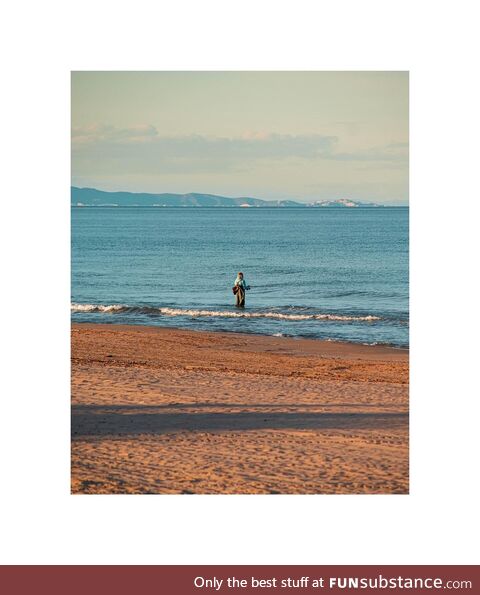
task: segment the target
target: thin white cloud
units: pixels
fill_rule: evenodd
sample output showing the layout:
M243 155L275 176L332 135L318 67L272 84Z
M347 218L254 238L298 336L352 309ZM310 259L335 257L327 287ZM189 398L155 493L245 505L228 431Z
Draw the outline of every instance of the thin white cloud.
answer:
M295 135L268 133L247 133L238 137L217 137L197 135L173 136L162 136L153 125L142 125L122 129L103 124L89 126L74 128L72 132L72 151L74 172L78 174L127 172L134 173L191 173L247 170L260 162L273 162L283 160L324 160L399 163L405 162L409 156L407 144L398 143L351 152L337 152L338 137L318 134L304 135Z
M353 152L343 152L335 153L326 158L329 158L341 161L356 161L377 162L406 163L408 160L408 143L392 143L387 145L360 150Z
M119 129L112 126L102 125L95 125L82 128L74 128L72 132L72 146L74 151L91 150L100 145L104 148L119 146L125 147L135 145L140 142L148 142L151 151L157 151L163 155L168 153L171 158L182 157L197 157L205 151L212 156L225 156L256 159L261 158L270 159L290 157L298 157L311 158L331 153L338 138L333 136L311 135L300 135L260 134L248 133L240 137L213 137L197 135L175 136L160 136L156 127L149 125L144 125L126 129Z

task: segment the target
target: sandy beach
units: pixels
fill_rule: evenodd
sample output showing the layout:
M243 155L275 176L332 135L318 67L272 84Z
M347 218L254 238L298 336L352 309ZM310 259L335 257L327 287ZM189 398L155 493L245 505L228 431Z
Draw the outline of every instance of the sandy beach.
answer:
M228 333L211 333L153 327L94 324L73 324L72 335L72 494L408 494L408 350L320 341Z

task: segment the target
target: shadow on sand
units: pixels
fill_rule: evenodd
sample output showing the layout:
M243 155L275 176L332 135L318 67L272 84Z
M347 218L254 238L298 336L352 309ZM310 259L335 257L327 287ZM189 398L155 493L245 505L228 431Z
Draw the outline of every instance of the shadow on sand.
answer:
M335 429L348 430L395 429L408 427L408 413L390 412L324 412L292 411L290 406L283 404L265 404L180 403L169 405L120 405L116 406L76 405L72 407L72 438L151 434L161 434L173 432L190 431L210 432L276 429L304 430L313 429L328 430ZM208 413L180 410L206 407L214 409L221 408L238 409L238 411L220 412L213 411ZM319 407L311 404L299 405L295 408L301 409ZM347 406L354 407L359 405L333 403L331 407ZM270 411L261 411L267 407ZM278 408L283 411L271 411ZM169 412L161 411L168 408ZM179 410L172 412L172 408Z

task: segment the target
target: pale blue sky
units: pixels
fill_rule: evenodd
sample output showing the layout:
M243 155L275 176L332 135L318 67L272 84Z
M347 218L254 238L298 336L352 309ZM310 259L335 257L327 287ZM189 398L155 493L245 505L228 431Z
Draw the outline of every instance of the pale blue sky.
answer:
M402 72L74 72L72 78L72 185L103 189L154 192L199 192L235 196L251 196L268 199L295 199L303 201L343 198L405 205L408 201L408 73Z

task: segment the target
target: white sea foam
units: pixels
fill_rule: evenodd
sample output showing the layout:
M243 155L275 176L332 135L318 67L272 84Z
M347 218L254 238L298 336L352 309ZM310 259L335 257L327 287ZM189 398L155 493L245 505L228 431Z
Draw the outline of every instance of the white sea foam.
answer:
M207 310L189 309L167 308L159 308L158 310L163 314L168 316L217 317L240 318L268 318L297 321L306 320L324 320L347 321L363 321L378 320L378 317L370 316L363 316L359 317L351 316L327 314L289 314L277 312L241 312L221 311Z
M129 310L129 306L119 305L114 304L112 305L105 305L83 304L71 304L71 311L74 312L120 312Z
M90 313L100 312L123 312L156 313L167 316L173 317L177 316L198 317L235 318L266 318L295 321L310 320L321 320L345 322L367 322L380 320L380 317L371 315L361 316L330 314L321 313L315 314L299 314L264 311L259 312L249 311L210 310L202 309L186 309L166 307L162 307L156 308L148 306L132 306L117 304L108 305L96 304L71 304L71 312L78 312Z

